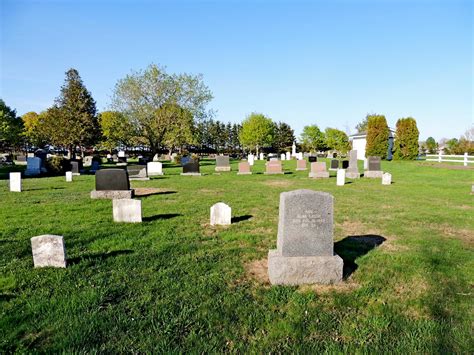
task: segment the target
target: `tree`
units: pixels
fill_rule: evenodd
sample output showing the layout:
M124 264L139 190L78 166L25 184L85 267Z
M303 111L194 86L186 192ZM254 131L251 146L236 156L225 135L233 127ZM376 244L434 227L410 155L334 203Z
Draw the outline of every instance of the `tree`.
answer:
M239 138L242 145L252 151L255 150L257 155L259 154L259 149L266 146L270 146L272 144L274 135L274 125L271 119L262 114L258 113L251 113L242 123L242 127L240 131Z
M357 124L356 127L355 127L358 133L366 133L368 128L368 125L369 117L373 115L367 114L364 120Z
M165 104L159 110L170 110L170 116L176 117L167 128L164 138L164 142L169 149L170 155L175 148L177 148L181 154L184 146L189 145L196 144L197 141L195 133L196 129L194 119L192 114L189 110L182 108L175 104L171 104L169 105Z
M276 152L280 153L286 150L292 146L295 141L294 130L287 124L283 122L275 123L274 132L274 136L273 147Z
M459 139L458 147L458 151L460 151L456 154L461 154L468 153L469 155L473 155L474 153L474 127L469 128L471 129L466 130L465 134Z
M22 133L23 127L22 120L16 116L16 110L12 109L8 106L5 103L1 98L0 100L0 148L15 147L19 146L22 141Z
M305 149L305 150L316 151L325 149L325 138L324 134L317 125L310 125L304 127L301 137L302 143Z
M350 149L350 144L349 139L346 133L340 130L332 128L326 128L325 133L325 144L327 148L337 151L344 154Z
M100 130L97 115L96 104L90 93L84 85L78 71L74 69L71 69L66 72L66 78L60 92L60 96L56 99L53 107L47 110L44 122L47 126L44 130L48 132L48 137L49 143L66 147L73 156L77 146L82 147L96 144L99 140L100 136Z
M414 160L418 156L419 148L419 131L417 127L416 120L410 117L406 118L401 118L397 121L396 126L396 135L395 148L394 159L403 160Z
M135 136L134 128L126 117L122 113L115 111L104 111L98 116L100 127L103 137L102 143L104 147L110 151L119 146L129 146L132 142Z
M458 152L458 147L459 143L458 139L454 138L453 138L446 141L445 152L448 154L456 154L457 150Z
M428 137L425 143L429 154L435 154L437 149L437 147L438 145L433 137Z
M191 113L194 120L198 121L209 116L209 111L206 111L206 106L212 98L211 92L203 82L202 75L178 74L169 74L162 68L153 64L141 71L133 72L117 82L112 99L112 107L116 110L121 112L129 119L138 135L147 142L153 154L163 147L169 130L182 128L188 129L184 121L189 117L176 108L178 107Z
M21 118L23 122L24 129L23 134L26 138L27 142L36 147L41 148L45 146L48 142L48 133L45 121L46 119L46 114L43 112L39 114L33 111L24 114Z
M374 114L372 115L368 115L367 138L366 149L366 157L373 156L378 156L384 159L387 157L388 146L389 136L389 130L385 116L381 115Z

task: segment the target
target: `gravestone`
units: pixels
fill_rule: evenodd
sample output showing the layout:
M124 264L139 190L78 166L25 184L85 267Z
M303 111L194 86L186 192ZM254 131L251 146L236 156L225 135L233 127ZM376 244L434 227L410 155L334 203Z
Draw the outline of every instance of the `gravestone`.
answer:
M308 190L295 190L297 191L284 192L280 194L279 218L277 242L277 249L268 251L268 273L271 284L297 285L315 283L331 284L342 281L343 271L343 261L338 255L334 254L333 229L333 196L327 193Z
M159 155L157 152L154 156L152 161L155 162L159 162L160 158L159 159Z
M91 156L87 156L85 157L84 158L84 167L90 167L92 165L93 157Z
M240 162L238 165L238 170L239 168L237 175L248 175L252 174L251 170L250 169L250 164L247 162Z
M31 242L33 258L34 268L42 267L57 267L66 268L66 253L63 236L51 235L42 235L31 238Z
M260 160L265 160L264 153L260 153Z
M297 165L296 170L298 171L302 171L307 170L307 167L306 160L297 160Z
M275 160L277 161L270 161L266 163L266 170L264 174L270 175L273 174L284 174L283 170L282 169L282 165L281 161Z
M133 196L133 190L130 189L130 184L127 172L125 169L104 169L96 172L95 177L95 181L96 189L93 191L91 191L91 198L96 199L100 198L105 199L131 199Z
M210 224L213 225L230 225L231 223L231 207L224 203L220 202L215 204L210 208Z
M381 158L376 156L369 156L367 160L369 162L367 163L368 167L367 169L364 173L364 177L371 178L382 178L383 173L381 170Z
M183 169L181 175L188 176L201 176L199 162L195 161L192 160L183 166Z
M280 157L280 159L283 160L281 161L286 160L286 155L282 153Z
M329 178L329 173L326 169L326 163L324 162L314 162L310 164L311 170L308 177L312 178Z
M126 156L126 155L125 151L119 151L118 153L118 157L121 158L125 158Z
M141 200L127 199L113 199L113 218L114 222L137 223L142 223L141 204Z
M391 174L386 172L387 173L383 173L382 178L382 185L391 185L392 176Z
M115 154L113 155L112 156L112 161L116 163L118 163L119 159L118 161L118 156L119 155Z
M31 176L40 175L41 173L41 159L37 157L28 157L27 160L27 168L25 172L25 176Z
M71 170L72 174L75 175L80 175L80 165L78 161L72 161L70 162Z
M317 157L315 156L310 156L309 155L308 160L310 163L317 162Z
M147 174L147 170L146 166L140 165L129 165L131 166L127 166L127 171L129 178L129 180L149 180L149 178Z
M347 172L343 169L338 169L337 172L337 183L336 181L337 186L344 186L345 182L345 174Z
M349 165L346 171L346 177L350 179L356 179L360 178L360 172L359 174L357 155L357 150L351 150L349 153Z
M162 164L163 163L159 162L154 161L152 162L148 162L147 164L147 168L148 176L159 176L163 175Z
M66 182L72 182L73 180L73 175L71 171L67 171L65 174Z
M297 159L299 160L303 160L303 153L302 152L298 152L297 155Z
M291 160L291 153L290 152L286 152L286 160Z
M230 161L229 160L229 156L217 156L216 159L216 164L215 171L218 172L226 172L231 171Z
M21 172L10 172L9 175L9 183L10 191L13 192L21 192L22 190Z
M253 166L254 164L255 156L253 154L249 154L248 157L248 162L250 166Z
M297 155L296 150L296 146L295 142L293 142L292 147L292 154L291 154L293 157Z
M17 155L16 158L16 164L21 165L25 165L27 161L27 156L25 155Z
M182 158L181 156L180 163L181 161L181 166L185 167L183 166L187 164L191 161L191 158L188 156L183 156Z
M99 169L100 171L100 164L97 160L93 160L91 164L91 167L89 171L90 173L94 173L98 171Z
M330 162L330 166L329 170L335 170L339 169L339 160L335 159L332 159Z
M349 165L349 161L347 160L343 160L341 161L342 167L342 169L347 169Z

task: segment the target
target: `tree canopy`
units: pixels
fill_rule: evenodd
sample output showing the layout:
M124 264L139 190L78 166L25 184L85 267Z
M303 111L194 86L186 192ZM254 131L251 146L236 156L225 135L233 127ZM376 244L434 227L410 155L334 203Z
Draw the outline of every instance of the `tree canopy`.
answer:
M324 134L317 125L309 125L304 127L301 136L301 140L303 145L305 149L312 151L317 151L325 149L326 145L325 144L325 138Z
M396 133L395 148L394 159L412 160L418 156L419 146L419 133L415 119L410 117L406 118L401 118L397 121L396 126Z
M325 128L325 144L327 148L338 151L344 154L350 149L350 144L349 139L346 133L340 130L333 128Z
M258 155L259 149L263 147L269 146L273 143L274 135L274 130L275 126L271 119L262 114L258 113L252 113L242 122L242 126L239 137L242 145L248 149L255 150Z
M294 130L286 123L282 122L274 123L274 138L272 146L275 151L279 153L289 150L295 141Z
M0 147L2 148L15 147L20 145L22 141L22 135L23 125L22 121L16 114L16 110L12 109L0 98Z

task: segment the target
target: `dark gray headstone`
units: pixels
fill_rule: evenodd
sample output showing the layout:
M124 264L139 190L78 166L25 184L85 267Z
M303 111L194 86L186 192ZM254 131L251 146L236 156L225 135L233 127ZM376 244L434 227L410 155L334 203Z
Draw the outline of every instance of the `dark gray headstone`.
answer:
M125 157L118 157L118 163L127 163L127 158Z
M296 190L293 191L281 193L280 198L279 220L278 229L277 248L283 256L333 256L333 197L328 193L309 190Z
M181 164L183 167L191 161L191 158L189 156L185 156L181 158Z
M93 160L91 165L90 172L93 172L91 173L98 171L100 168L100 163L98 161L94 160Z
M80 172L80 163L77 161L72 161L70 162L71 168L71 170L73 174L79 174Z
M96 172L95 176L96 186L96 190L130 190L130 185L127 172L125 169L104 169Z
M308 160L311 164L313 162L317 162L317 157L315 156L310 156L309 155Z
M339 167L339 160L335 159L333 159L331 160L330 169L338 169Z
M368 170L371 171L380 171L381 169L381 158L376 156L369 156L368 159Z
M347 160L342 160L342 169L347 169L349 166L349 161Z
M183 172L184 174L191 173L200 173L200 169L199 162L191 161L189 162L183 166Z

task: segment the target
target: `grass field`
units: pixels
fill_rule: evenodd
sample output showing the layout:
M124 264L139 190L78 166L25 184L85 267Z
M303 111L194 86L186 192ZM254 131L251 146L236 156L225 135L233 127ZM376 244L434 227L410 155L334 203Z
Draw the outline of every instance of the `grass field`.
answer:
M203 161L202 177L179 176L179 167L165 165L165 176L146 181L132 181L132 187L160 189L141 192L143 224L117 224L112 221L112 202L108 200L90 200L89 193L94 187L93 175L74 176L74 183L66 183L64 177L23 179L23 193L9 193L5 168L0 187L0 353L33 351L122 352L336 352L340 351L472 353L474 349L472 328L474 263L473 250L473 197L470 193L474 170L416 162L382 162L382 169L392 173L392 186L382 186L379 179L358 179L342 187L336 187L335 177L317 181L307 178L307 172L295 172L295 161L283 162L288 174L277 176L258 175L236 176L237 162L233 162L234 172L213 175L213 162ZM341 285L288 287L268 285L265 256L276 244L279 196L280 192L303 188L329 192L335 196L335 250L345 261L345 280ZM65 269L33 269L30 238L42 234L64 235L69 266ZM209 227L209 207L220 200L231 206L234 222L230 227ZM254 171L263 171L263 162L257 162Z

